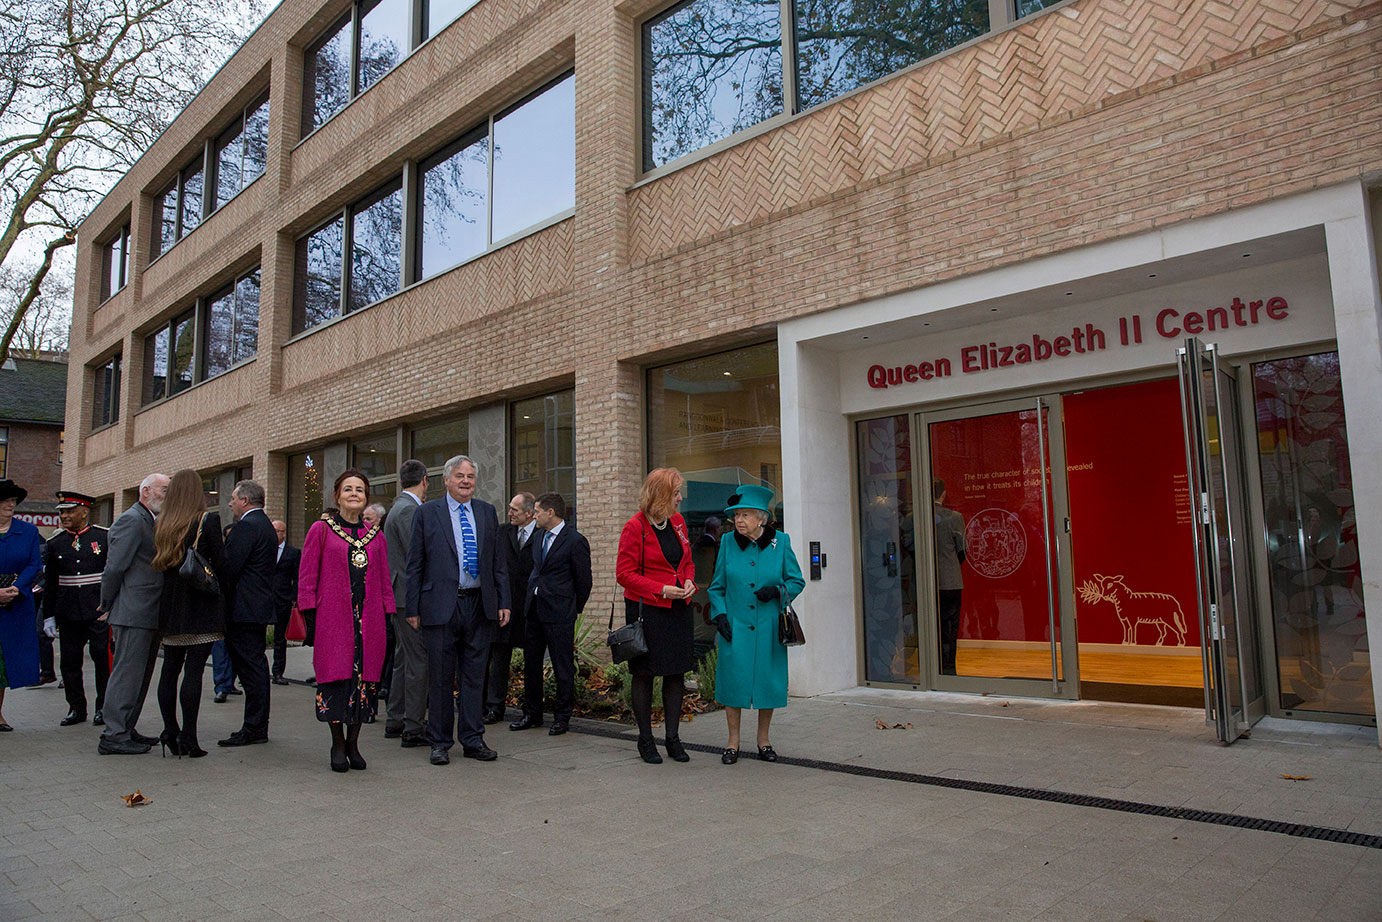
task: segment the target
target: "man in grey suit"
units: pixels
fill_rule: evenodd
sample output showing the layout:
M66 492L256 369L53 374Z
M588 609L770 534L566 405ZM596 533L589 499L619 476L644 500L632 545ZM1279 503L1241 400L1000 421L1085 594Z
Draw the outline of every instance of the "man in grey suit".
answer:
M426 466L419 460L407 460L399 469L400 493L385 520L384 532L387 545L392 586L397 610L392 616L397 646L394 653L394 675L387 707L385 734L387 738L401 738L401 747L408 748L428 746L425 723L428 697L427 653L416 615L407 611L407 588L406 569L414 515L427 496L428 482Z
M940 632L940 674L955 675L957 642L961 613L961 602L963 586L962 564L966 556L965 523L960 513L945 507L946 485L942 479L936 477L932 482L934 535L936 544L937 602Z
M154 473L145 478L139 489L139 500L116 519L108 533L108 556L101 580L100 616L109 620L116 655L107 688L104 712L106 723L98 744L99 754L140 754L148 751L156 740L134 730L148 689L159 639L159 606L164 576L153 569L155 518L166 495L170 480L166 475Z

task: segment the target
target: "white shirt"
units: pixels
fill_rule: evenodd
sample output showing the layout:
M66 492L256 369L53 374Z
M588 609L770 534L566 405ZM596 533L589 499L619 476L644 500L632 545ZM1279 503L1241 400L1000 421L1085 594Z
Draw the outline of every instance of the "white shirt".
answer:
M527 525L520 527L518 531L518 543L520 548L526 544L535 529L535 521L530 521Z
M276 561L281 561L281 557L285 546L287 541L278 544L277 550Z

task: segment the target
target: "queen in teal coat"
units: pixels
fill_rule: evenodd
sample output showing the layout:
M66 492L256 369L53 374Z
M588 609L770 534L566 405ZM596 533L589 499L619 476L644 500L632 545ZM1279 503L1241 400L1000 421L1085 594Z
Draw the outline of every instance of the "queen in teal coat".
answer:
M770 526L772 491L760 486L744 486L731 499L726 514L734 517L735 531L721 537L713 580L708 590L712 616L719 631L715 699L725 706L730 740L722 756L723 764L734 764L738 757L740 720L742 708L758 709L758 755L764 761L777 761L768 733L773 709L787 706L787 651L779 637L779 622L785 606L803 590L805 584L788 535Z

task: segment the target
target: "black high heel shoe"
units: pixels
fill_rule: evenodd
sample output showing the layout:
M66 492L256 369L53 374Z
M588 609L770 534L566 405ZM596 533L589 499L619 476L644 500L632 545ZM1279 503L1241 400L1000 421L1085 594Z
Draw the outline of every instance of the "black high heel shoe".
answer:
M343 747L332 746L330 760L331 771L343 773L349 771L350 764Z
M195 739L189 739L182 737L179 742L183 754L190 758L199 758L204 757L208 754L207 751L201 748Z
M170 749L176 757L180 759L183 753L179 738L174 734L165 731L159 738L159 742L161 749L161 757L166 758L167 753Z
M637 743L639 754L643 761L650 764L661 764L663 760L662 756L658 753L655 742L651 739L646 739L640 738Z
M678 763L690 762L690 757L678 736L667 736L664 742L668 756Z

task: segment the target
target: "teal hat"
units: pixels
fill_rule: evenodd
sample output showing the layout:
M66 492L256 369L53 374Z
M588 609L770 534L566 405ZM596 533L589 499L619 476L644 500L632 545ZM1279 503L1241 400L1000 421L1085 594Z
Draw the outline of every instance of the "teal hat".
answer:
M772 490L766 487L754 485L745 485L740 487L736 493L729 497L725 513L731 515L738 509L752 509L771 513L771 506L774 495Z

